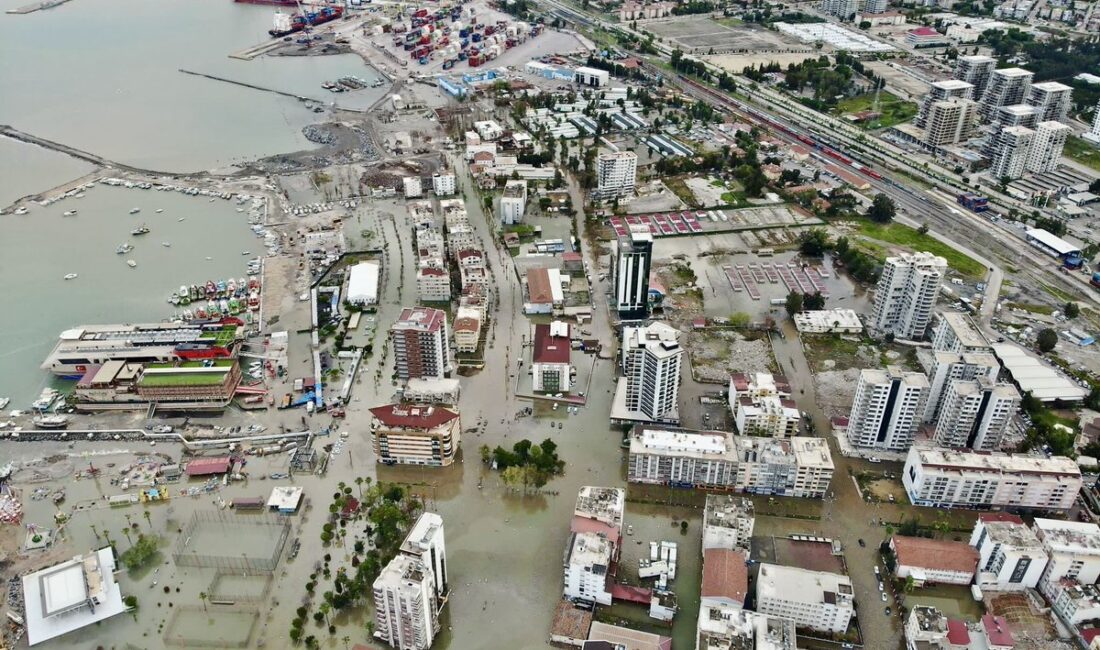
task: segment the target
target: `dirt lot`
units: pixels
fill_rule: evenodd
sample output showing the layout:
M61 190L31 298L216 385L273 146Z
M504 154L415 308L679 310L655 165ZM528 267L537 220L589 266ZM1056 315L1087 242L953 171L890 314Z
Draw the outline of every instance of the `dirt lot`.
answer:
M734 330L711 330L691 331L686 338L686 347L690 356L692 373L697 381L726 383L730 373L736 372L754 373L759 372L776 372L777 370L770 344L766 337L750 338Z
M686 52L705 53L712 51L716 53L728 52L750 53L765 50L805 49L803 45L778 33L754 26L744 26L730 27L719 23L707 17L684 17L666 21L648 23L647 28L673 43Z
M1056 640L1056 635L1048 617L1038 613L1033 610L1026 595L1019 593L993 595L985 599L986 608L989 613L1004 617L1011 627L1017 642L1015 648L1031 650L1058 650L1071 647Z

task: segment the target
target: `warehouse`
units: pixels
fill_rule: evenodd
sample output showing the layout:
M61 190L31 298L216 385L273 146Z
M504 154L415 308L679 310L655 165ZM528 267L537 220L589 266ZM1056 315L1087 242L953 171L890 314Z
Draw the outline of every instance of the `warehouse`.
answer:
M1031 393L1033 397L1045 402L1057 401L1074 402L1082 400L1087 394L1086 390L1051 367L1016 345L1008 343L1000 343L992 345L994 353L1021 393Z
M380 269L379 261L364 261L352 267L350 271L347 294L347 299L350 303L361 307L377 304Z
M579 84L592 87L601 87L607 85L610 80L610 74L608 71L586 67L580 67L576 69L574 76L574 81Z
M1071 244L1043 229L1036 228L1026 231L1026 239L1031 245L1047 254L1065 261L1076 259L1080 257L1082 252L1080 248Z

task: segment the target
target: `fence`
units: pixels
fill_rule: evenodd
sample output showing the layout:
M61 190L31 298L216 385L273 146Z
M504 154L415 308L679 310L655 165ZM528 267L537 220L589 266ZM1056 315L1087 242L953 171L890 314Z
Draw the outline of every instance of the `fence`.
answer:
M291 528L290 522L284 518L267 515L257 516L253 515L245 516L219 511L200 511L195 513L184 529L173 551L173 558L177 566L212 568L238 573L273 572L281 556ZM230 545L227 540L234 540Z
M243 648L248 647L256 629L260 616L257 610L248 608L206 607L185 606L176 608L163 634L164 645L191 648Z

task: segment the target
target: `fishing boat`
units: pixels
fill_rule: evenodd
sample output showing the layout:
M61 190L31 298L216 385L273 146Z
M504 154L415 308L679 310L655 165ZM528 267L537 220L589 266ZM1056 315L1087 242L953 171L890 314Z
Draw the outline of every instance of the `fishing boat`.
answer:
M69 280L76 279L79 275L75 273L69 273L64 276L64 280Z
M226 290L226 284L224 280L219 280L216 284L216 289L218 294L224 294Z
M226 289L229 294L235 293L237 288L236 280L231 278L226 282Z
M69 417L62 415L45 415L33 418L33 423L38 427L44 429L61 429L67 427L69 422Z
M190 299L193 301L198 300L202 291L197 285L192 284L190 287Z
M220 313L225 314L229 314L229 305L227 299L221 299L219 304L220 308Z
M260 305L260 301L258 291L253 290L250 294L248 300L248 304L249 308L253 311L257 311Z
M158 213L158 214L163 212L163 209L156 209L155 212Z
M132 244L126 243L122 243L116 250L116 254L124 254L130 252L133 248Z
M187 218L185 217L181 217L177 219L178 222L182 222Z
M175 294L182 298L186 296L186 297L190 298L190 290L187 285L181 285L179 289Z
M171 247L171 243L169 242L161 242L161 245L166 248Z
M205 293L207 298L212 298L217 291L215 283L211 280L208 280L205 287Z
M251 252L249 251L242 251L242 256L246 256L251 255Z
M150 233L150 230L147 226L143 224L142 226L131 231L131 235L138 236Z
M174 291L170 296L168 300L169 303L175 306L180 305L180 300L179 295Z
M196 311L196 315L198 319L206 319L208 316L206 309L202 307L198 307Z
M127 260L126 264L131 268L137 268L137 262L131 259Z
M189 310L185 310L183 315L185 320L189 321L194 319L194 315L192 311L188 309Z
M133 208L128 213L132 215L140 212L140 208L135 208L137 207Z
M63 216L67 217L74 216L77 214L77 210L70 210L63 213Z

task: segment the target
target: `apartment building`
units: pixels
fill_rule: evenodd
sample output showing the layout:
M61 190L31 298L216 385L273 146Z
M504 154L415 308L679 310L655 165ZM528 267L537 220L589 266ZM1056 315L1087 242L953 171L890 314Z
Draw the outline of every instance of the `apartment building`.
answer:
M1035 533L1018 516L1005 513L986 513L980 515L968 543L979 553L978 570L974 582L984 591L1018 591L1037 587L1048 561L1046 552Z
M1072 87L1058 82L1049 81L1032 84L1025 102L1038 110L1038 122L1048 121L1065 122L1072 104Z
M708 494L705 503L703 523L702 546L703 550L712 549L749 549L755 521L754 503L746 498L727 495Z
M980 622L972 623L957 619L949 619L936 608L928 606L917 606L912 608L906 622L904 632L907 650L1012 650L1015 646L1015 639L1005 618L991 615L983 615Z
M613 249L613 263L615 295L615 308L622 320L633 320L645 318L649 311L649 279L652 262L653 237L646 226L631 226L628 234L617 241Z
M453 368L453 359L450 347L450 336L445 313L441 310L423 307L403 308L398 320L390 327L390 340L394 355L396 376L403 381L413 378L445 378Z
M526 206L528 193L526 180L509 180L506 184L500 202L500 219L503 224L510 225L522 222Z
M568 393L572 387L571 342L569 325L558 320L548 324L540 323L535 325L533 340L532 363L533 391L549 393Z
M940 312L939 320L934 330L932 346L933 351L951 352L960 354L974 352L978 353L991 351L991 347L988 341L969 315L961 312Z
M935 507L1005 508L1065 511L1072 506L1082 486L1081 472L1076 463L1070 458L945 449L914 446L909 449L903 472L903 483L911 502L916 505Z
M403 180L403 190L405 198L409 199L418 198L423 195L423 189L421 177L412 176L414 177L405 177Z
M932 103L929 107L925 123L923 139L925 144L930 147L941 147L969 140L973 136L978 114L977 112L978 104L970 99L956 98Z
M374 639L399 650L429 650L440 628L435 590L435 580L431 568L419 559L406 555L399 554L385 567L373 583L373 595L375 608Z
M622 407L628 412L652 421L678 422L678 395L680 376L680 367L683 350L679 343L680 332L674 328L661 322L654 322L644 327L624 327L621 357L621 368L624 376L619 380L620 389L616 393L616 403L621 392L623 399Z
M929 393L922 419L927 423L935 422L940 414L947 389L954 381L975 381L979 379L995 380L999 371L999 363L993 354L986 352L967 352L961 353L937 351L932 353L932 363L928 371Z
M417 270L416 284L418 300L426 302L442 302L451 300L451 287L450 276L446 268L434 267L422 267Z
M884 369L863 369L860 374L850 414L847 435L849 443L854 447L898 451L908 448L912 443L928 397L929 385L927 377L919 373L904 371L896 366L888 366Z
M1067 138L1074 131L1068 126L1060 122L1052 121L1038 122L1029 150L1026 164L1028 171L1035 173L1043 173L1056 170L1059 164Z
M927 125L932 106L937 103L957 99L965 99L970 100L974 99L974 87L971 83L960 80L953 79L934 82L930 84L928 93L923 99L918 111L915 121L916 126L924 129Z
M746 610L736 606L719 604L710 602L701 602L697 628L698 649L703 650L796 650L797 646L796 625L793 621Z
M854 613L854 598L851 582L847 576L831 573L765 563L760 565L756 586L756 612L794 621L796 626L833 634L844 634Z
M597 157L597 195L603 199L632 194L636 185L637 171L637 154L631 151L621 151L617 152L600 152Z
M790 398L790 389L785 379L780 383L769 373L756 373L751 378L739 373L731 376L729 387L729 402L734 418L737 432L744 435L779 437L788 437L798 434L801 415L794 402Z
M990 178L1001 179L1005 178L1014 179L1020 178L1026 170L1030 151L1035 134L1034 130L1022 127L1006 127L997 132L994 138L992 161L989 172Z
M1073 580L1081 584L1095 584L1100 578L1100 527L1093 523L1036 518L1031 528L1047 553L1048 561L1039 580L1039 591L1052 600L1058 583L1066 579Z
M455 313L454 328L455 351L459 353L474 353L478 348L482 326L482 315L480 310L474 307L460 306Z
M966 82L973 85L972 98L976 100L982 98L989 80L996 66L996 59L992 57L981 55L958 56L953 74L954 79Z
M934 437L935 442L944 447L991 451L999 449L1007 427L1016 413L1021 401L1020 393L1012 384L998 383L985 376L972 380L954 380L948 383L937 419Z
M572 533L564 569L564 581L563 596L575 602L587 602L608 606L612 603L610 570L613 553L613 543L608 539L593 532Z
M833 475L834 465L825 440L821 438L796 437L785 439L733 436L723 432L706 432L636 425L630 437L627 475L630 482L689 487L726 489L737 492L819 498L826 494Z
M399 550L400 554L416 558L432 570L434 591L439 608L443 606L449 592L449 582L443 519L439 514L424 511L418 518L404 540Z
M887 258L879 281L876 286L868 328L876 336L892 335L897 338L919 340L923 338L948 267L945 259L926 252L920 252Z
M986 88L981 98L981 107L979 111L984 120L991 120L998 107L1024 103L1028 95L1034 74L1029 71L1018 68L1004 68L992 71Z
M859 0L823 0L820 4L820 10L827 15L834 16L843 21L851 20L854 15L859 11L860 4Z
M456 193L456 176L452 173L437 173L432 176L433 193L438 197L450 196Z
M433 466L437 467L451 465L460 446L461 427L459 414L455 410L433 405L390 404L371 409L372 418L371 427L372 444L378 462L389 465L399 464Z
M1083 138L1095 144L1100 144L1100 102L1098 102L1097 106L1094 110L1094 116L1092 126L1089 132L1084 134Z

